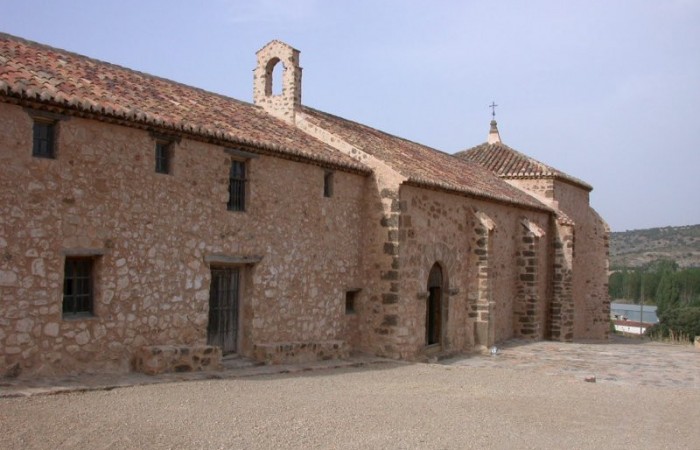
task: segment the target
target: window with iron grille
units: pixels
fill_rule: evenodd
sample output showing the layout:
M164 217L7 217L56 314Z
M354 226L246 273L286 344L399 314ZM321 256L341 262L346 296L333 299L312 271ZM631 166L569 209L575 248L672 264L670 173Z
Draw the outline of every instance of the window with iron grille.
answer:
M63 292L63 305L62 309L64 317L89 316L93 314L93 279L94 259L86 257L66 257L65 262Z
M324 197L332 197L333 193L333 172L331 171L326 171L324 175Z
M242 161L233 160L231 164L229 179L229 199L227 207L229 211L245 211L246 191L246 163Z
M52 122L44 120L35 120L33 126L33 143L32 156L36 157L54 159L55 157L55 124Z
M167 174L170 173L171 145L169 142L163 141L157 141L155 148L155 169L157 173Z

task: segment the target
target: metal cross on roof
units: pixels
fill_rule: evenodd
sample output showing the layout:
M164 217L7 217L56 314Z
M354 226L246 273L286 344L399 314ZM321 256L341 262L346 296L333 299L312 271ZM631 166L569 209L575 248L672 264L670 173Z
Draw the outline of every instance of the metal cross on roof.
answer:
M488 106L492 109L492 116L495 120L495 108L499 105L495 104L495 101L492 101L492 104Z

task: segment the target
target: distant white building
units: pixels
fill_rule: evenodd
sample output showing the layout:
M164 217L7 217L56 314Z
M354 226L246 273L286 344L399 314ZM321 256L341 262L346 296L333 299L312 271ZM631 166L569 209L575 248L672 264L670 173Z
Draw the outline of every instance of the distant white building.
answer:
M652 324L645 323L626 320L613 320L616 332L638 335L643 334Z
M656 314L657 307L653 305L648 305L628 304L611 302L611 319L614 324L615 330L622 333L638 335L642 334L651 326L659 322L659 320Z
M611 302L611 319L620 318L618 319L626 318L627 320L643 322L649 324L654 324L659 322L656 312L658 307L651 305L625 304L623 303Z

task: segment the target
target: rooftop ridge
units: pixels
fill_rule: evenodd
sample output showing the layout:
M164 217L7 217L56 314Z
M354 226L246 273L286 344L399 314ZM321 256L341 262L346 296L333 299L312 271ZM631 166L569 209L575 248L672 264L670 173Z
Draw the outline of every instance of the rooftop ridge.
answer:
M229 143L256 147L282 155L370 174L369 168L297 129L264 112L262 108L251 103L164 78L5 33L0 33L0 59L5 61L0 67L0 97L14 98L13 102L26 103L91 114L103 118L146 127L154 126Z
M454 153L455 157L470 160L487 168L503 178L520 179L525 178L548 177L559 179L579 186L589 191L594 188L584 181L563 172L513 148L501 142L490 143L485 142L476 146ZM503 158L499 159L493 152L500 151L509 152L528 165L534 166L539 170L516 170L508 166L509 161ZM488 157L484 156L484 153L489 153ZM509 165L514 165L511 161Z
M387 162L411 184L484 198L528 208L551 212L551 209L531 196L506 183L493 173L478 163L468 160L458 160L457 165L453 155L427 146L330 113L323 112L304 105L301 111L305 111L315 124L346 140L352 145L379 159Z
M210 95L214 95L223 99L258 108L260 108L252 103L202 88L179 81L124 66L97 58L89 56L73 51L53 46L17 36L4 32L0 32L0 40L7 39L13 41L17 41L33 47L43 48L58 53L64 54L100 65L107 66L134 74L176 85Z
M302 105L302 110L307 110L330 117L336 120L340 120L345 122L365 128L369 130L393 139L397 139L405 142L411 144L423 147L423 148L440 153L447 156L451 156L451 154L437 148L400 136L378 129L366 124L334 114L311 107L307 105Z

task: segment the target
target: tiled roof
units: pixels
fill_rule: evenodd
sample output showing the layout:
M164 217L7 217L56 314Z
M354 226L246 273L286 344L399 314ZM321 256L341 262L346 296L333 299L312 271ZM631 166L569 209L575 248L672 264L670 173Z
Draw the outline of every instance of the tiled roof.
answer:
M593 189L590 185L581 180L564 173L515 150L500 142L484 143L475 147L453 154L458 158L480 164L500 177L505 178L557 178L579 186L589 191Z
M77 111L103 118L192 135L221 142L255 147L271 154L366 173L370 172L369 168L293 126L273 117L254 105L168 80L0 33L0 101L13 100L36 105L48 105L68 111Z
M388 134L373 128L304 106L303 111L312 123L338 136L355 147L383 161L406 178L413 184L521 205L542 210L551 210L537 200L505 182L478 164L465 160L458 159L448 154L420 144Z

